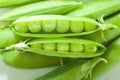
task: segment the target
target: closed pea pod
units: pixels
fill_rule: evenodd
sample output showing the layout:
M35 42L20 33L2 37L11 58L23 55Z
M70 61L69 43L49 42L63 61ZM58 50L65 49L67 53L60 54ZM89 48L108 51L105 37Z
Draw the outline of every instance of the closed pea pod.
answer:
M8 21L12 20L12 21L20 17L25 16L35 15L42 14L63 14L68 12L74 9L76 9L76 8L81 6L81 3L79 3L75 1L66 1L56 0L54 1L43 1L30 4L18 7L11 10L0 16L0 20L3 21Z
M15 34L14 33L10 28L3 28L5 29L0 29L0 48L5 48L5 47L10 45L13 44L17 43L21 40L23 40L23 38Z
M6 25L7 22L7 25L10 25L11 23L12 22L18 18L25 16L36 15L43 14L41 15L46 14L64 14L74 9L76 9L76 8L81 6L81 3L79 3L75 1L66 1L57 0L53 1L42 1L34 3L29 4L27 5L17 7L6 12L0 16L0 23L4 25ZM19 0L19 1L21 1L23 0ZM17 3L18 1L18 0L17 0ZM33 2L33 0L31 1ZM4 27L3 25L2 27Z
M40 77L34 80L83 80L88 77L89 77L89 74L90 76L93 69L98 63L102 61L105 62L105 59L98 57L95 58L87 60L76 60L66 65L62 66L61 66L58 68L50 72L49 72L41 77Z
M0 4L2 4L0 6L1 8L6 7L15 6L22 5L34 2L39 1L43 1L41 0L33 0L35 1L31 0L0 0Z
M66 15L73 16L84 16L92 18L97 19L102 16L104 15L104 17L110 16L112 14L120 11L120 1L118 0L96 0L89 2L84 5L82 9L80 8L77 9L72 11Z
M25 52L21 51L9 50L7 51L5 51L1 52L3 61L8 65L12 67L19 68L33 69L38 68L48 67L53 66L60 65L60 63L59 58L55 57L52 57L40 55L29 52L23 51Z
M35 16L23 17L18 19L14 22L13 23L11 26L12 26L12 30L17 34L21 36L32 37L59 37L74 36L84 35L88 34L93 33L99 30L104 29L104 27L102 26L94 20L89 18L83 17L74 17L62 15L39 15ZM21 27L21 26L23 23L27 23L28 24L32 22L38 22L36 23L40 22L41 23L35 26L36 30L38 27L39 32L35 32L37 31L33 29L30 29L34 27L29 25L29 26L28 31L27 33L26 30L24 31L26 32L21 32L17 27L19 28L20 27L24 30L27 28L23 28L28 26L28 25L27 25L23 27ZM40 29L42 30L39 30Z
M36 54L38 54L50 56L61 57L76 58L89 58L99 56L103 54L105 50L106 50L104 46L99 43L94 42L92 41L80 39L64 38L58 38L56 39L38 39L32 40L26 43L21 43L15 44L12 48L13 48L17 50L22 50L32 52ZM11 49L11 47L7 47L6 49L8 50ZM39 44L42 44L43 46L39 48ZM33 45L36 46L34 45L38 46L38 48L36 47L32 47ZM76 50L75 48L76 46Z

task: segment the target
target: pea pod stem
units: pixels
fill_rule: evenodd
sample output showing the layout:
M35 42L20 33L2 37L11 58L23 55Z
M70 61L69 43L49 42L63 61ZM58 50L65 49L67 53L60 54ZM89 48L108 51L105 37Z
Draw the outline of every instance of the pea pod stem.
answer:
M113 17L105 18L105 23L108 24L112 24L118 27L113 29L108 29L104 31L102 33L104 37L104 38L101 36L101 32L99 31L98 31L93 34L89 34L85 36L81 36L81 38L88 39L99 42L104 44L109 41L119 36L120 34L120 27L119 29L120 25L120 14L119 13L112 16ZM103 39L105 38L105 40Z

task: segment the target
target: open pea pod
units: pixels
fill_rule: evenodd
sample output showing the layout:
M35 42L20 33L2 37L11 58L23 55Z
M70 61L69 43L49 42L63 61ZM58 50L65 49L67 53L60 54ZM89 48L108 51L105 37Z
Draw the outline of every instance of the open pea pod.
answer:
M55 39L38 39L32 40L26 43L24 43L24 42L13 45L9 47L6 47L6 50L12 49L13 48L14 49L26 51L31 52L38 54L50 56L60 57L75 58L89 58L99 56L103 54L106 49L104 46L99 43L87 40L80 39L64 38L59 38Z
M21 36L32 37L60 37L75 36L84 35L96 32L97 31L103 29L101 30L106 29L105 27L98 23L94 20L89 18L83 17L74 17L62 15L39 15L35 16L31 16L23 17L18 19L14 22L13 23L11 26L12 26L12 30L17 34Z

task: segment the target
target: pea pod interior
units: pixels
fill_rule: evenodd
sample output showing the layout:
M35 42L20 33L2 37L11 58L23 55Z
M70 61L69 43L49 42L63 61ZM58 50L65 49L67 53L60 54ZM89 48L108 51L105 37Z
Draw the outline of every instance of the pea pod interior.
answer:
M100 23L98 23L94 20L89 18L83 17L73 17L69 16L57 15L37 15L39 16L35 16L23 17L18 19L12 24L12 28L15 33L21 36L34 37L58 37L73 36L84 35L89 34L95 32L101 28L99 24Z
M92 41L80 39L64 38L59 38L55 39L38 39L27 42L26 45L29 46L25 48L25 51L29 51L34 53L39 54L50 56L62 57L77 58L89 58L99 56L104 53L105 49L106 50L104 46L99 43L94 42Z

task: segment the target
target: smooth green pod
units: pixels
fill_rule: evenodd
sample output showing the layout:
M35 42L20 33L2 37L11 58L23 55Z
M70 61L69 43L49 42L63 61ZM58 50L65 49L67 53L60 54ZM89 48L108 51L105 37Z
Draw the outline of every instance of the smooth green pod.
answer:
M74 17L62 15L39 15L35 16L23 17L18 19L14 22L13 23L11 26L12 26L12 30L17 34L21 36L32 37L59 37L74 36L84 35L93 33L99 30L104 29L104 27L99 24L99 23L92 19L84 17ZM42 23L40 25L42 25L41 28L42 28L38 34L38 32L36 33L31 33L35 31L34 30L32 31L29 30L30 26L29 27L28 30L28 32L22 32L18 30L20 29L16 29L16 27L14 26L18 25L16 26L20 25L20 27L23 23L23 22L28 24L32 22L36 22L34 21ZM24 28L25 27L27 27L28 25L26 26L24 26L22 29L26 31L26 28ZM86 23L87 25L83 25ZM79 29L77 28L75 27L79 27ZM91 25L88 25L89 23ZM39 24L38 26L39 28Z
M35 15L42 14L63 14L68 12L74 9L76 9L76 8L81 6L81 3L79 3L75 1L65 1L57 0L55 1L43 1L30 4L18 7L15 8L7 12L0 16L0 21L11 21L12 19L12 21L20 17L25 16Z
M75 58L89 58L99 56L103 54L105 52L106 48L102 45L99 43L87 40L80 39L64 38L48 39L50 38L46 39L37 39L29 41L26 43L24 43L24 42L13 45L12 47L10 46L7 47L6 50L12 49L26 51L32 52L36 54L38 54L50 56L60 57ZM74 47L76 46L77 47L80 48L80 51L73 49L75 50L70 50L71 44L72 46L74 44L79 44L77 45L75 45L74 46ZM38 43L38 47L39 47L39 44L42 44L43 46L44 48L37 48L32 47L32 45L33 45L35 44L37 45ZM87 45L85 46L89 45L89 47L87 47L87 50L89 50L89 52L87 51L83 51L86 50L84 46ZM78 47L78 45L81 45L83 46L80 46ZM43 45L48 45L46 46ZM92 49L91 47L92 45Z
M0 48L5 48L5 47L10 45L13 44L17 43L21 40L23 39L23 38L15 34L14 33L10 28L3 28L5 29L0 29Z
M104 61L105 61L103 58L97 57L89 60L77 60L70 63L66 65L59 67L56 69L44 75L43 76L36 79L34 80L82 80L86 78L91 75L93 69L99 62Z
M119 76L120 78L119 74L120 60L120 37L117 38L117 39L112 42L112 43L107 46L107 50L106 50L105 54L102 55L102 57L106 59L108 63L107 64L103 63L102 62L97 65L96 66L93 70L92 78L89 77L84 80L92 80L90 79L95 80L104 80L102 79L111 80L109 79L113 80L117 80L118 79L119 80ZM115 75L111 77L108 77L109 75L114 73L115 72L119 75Z
M0 8L7 7L15 6L22 5L34 2L39 1L43 1L41 0L33 0L35 1L31 0L0 0Z
M52 57L40 55L29 52L23 51L11 50L9 51L5 51L1 52L2 54L2 58L4 62L8 65L12 67L19 68L29 68L27 69L31 68L29 69L40 68L53 66L60 65L60 59L56 57Z
M120 1L118 0L96 0L89 2L85 4L84 5L82 9L80 8L77 9L72 11L66 15L73 16L84 16L96 19L100 18L102 16L106 17L116 12L119 12L120 10Z

